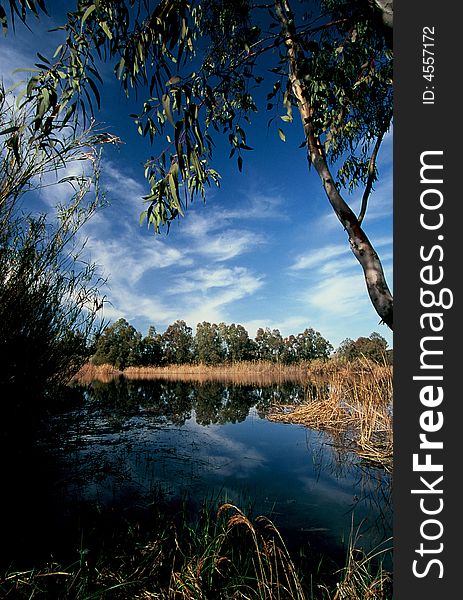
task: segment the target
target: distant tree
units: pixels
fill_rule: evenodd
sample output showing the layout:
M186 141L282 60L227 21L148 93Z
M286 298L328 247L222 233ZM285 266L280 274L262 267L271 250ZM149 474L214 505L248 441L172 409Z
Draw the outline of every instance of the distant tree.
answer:
M99 365L108 363L121 370L129 366L134 366L140 364L140 355L142 336L133 326L128 323L125 319L121 318L113 324L107 327L98 339L96 343L96 351L92 358L92 363Z
M69 5L61 43L52 60L42 60L27 85L24 101L36 107L35 128L43 134L43 143L56 138L57 119L79 114L100 103L98 59L115 62L114 71L125 93L145 91L145 102L135 122L140 134L161 145L146 163L145 171L150 190L145 199L149 203L144 216L156 231L181 216L195 197L204 197L208 186L219 181L219 175L212 167L215 134L223 135L230 143L230 157L236 157L239 171L249 144L250 115L258 110L258 104L272 112L270 123L284 142L286 128L296 112L300 118L302 142L309 164L318 176L327 199L348 238L348 244L362 268L369 297L382 322L393 328L393 301L380 260L363 226L372 187L377 177L376 159L383 139L392 121L392 2L361 0L315 0L306 7L291 0L275 0L262 4L244 0L236 2L184 0L94 2L78 0L74 11ZM37 2L10 0L12 12L25 20L29 11L38 13ZM342 190L365 186L358 215L350 207ZM4 28L8 27L8 16L2 8L0 18Z
M161 364L162 360L162 350L161 335L157 333L154 326L150 326L148 332L147 336L142 339L140 345L140 366L155 366Z
M332 345L318 332L311 328L307 328L303 332L296 335L291 335L283 341L285 345L283 356L283 362L288 363L293 363L303 361L308 361L316 359L327 359L333 349Z
M210 365L218 364L222 362L224 358L224 351L219 326L208 322L197 323L195 338L194 339L194 350L195 358L198 362Z
M285 364L292 364L296 363L299 359L299 351L298 353L299 345L297 339L295 335L291 334L286 338L284 340L284 347L282 357L282 362Z
M317 331L311 328L303 330L305 331L297 335L298 353L299 360L327 359L334 347Z
M161 346L163 358L163 362L167 364L182 364L191 363L193 359L193 340L192 329L182 320L178 320L168 326L166 330L161 336Z
M284 342L280 332L277 328L272 330L267 327L265 329L261 328L257 330L255 339L256 345L256 355L259 360L265 360L276 363L281 362L282 358L284 355Z
M247 331L242 325L233 323L229 325L222 323L219 326L220 331L225 354L226 360L233 363L234 362L250 360L254 359L254 343Z
M360 337L354 341L348 338L341 343L336 353L339 356L348 360L354 360L359 357L364 356L379 363L384 362L390 362L389 355L387 348L388 344L385 338L376 332L374 332L368 337Z

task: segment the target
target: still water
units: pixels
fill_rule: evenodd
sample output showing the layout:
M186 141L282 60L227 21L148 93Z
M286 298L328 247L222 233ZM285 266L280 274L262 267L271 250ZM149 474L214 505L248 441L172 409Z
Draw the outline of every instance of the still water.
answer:
M52 458L57 469L54 476L51 526L59 528L64 519L84 503L92 503L116 511L150 505L160 492L173 502L188 498L190 511L198 510L206 497L214 502L229 501L246 510L250 507L254 515L264 514L269 516L287 539L296 543L315 545L327 552L336 552L343 548L353 528L360 531L359 545L367 550L391 536L391 477L379 469L362 463L355 455L338 449L330 436L301 426L271 422L264 417L273 402L288 403L304 399L305 391L299 384L291 383L261 387L213 382L200 383L153 380L127 380L120 378L107 383L95 383L85 388L76 388L73 405L50 418L40 450Z

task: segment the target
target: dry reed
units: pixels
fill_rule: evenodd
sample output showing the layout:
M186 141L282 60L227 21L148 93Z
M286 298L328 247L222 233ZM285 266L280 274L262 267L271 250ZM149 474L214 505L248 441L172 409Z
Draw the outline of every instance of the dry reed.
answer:
M262 361L227 363L217 365L191 364L139 367L129 367L121 371L109 365L94 365L88 362L75 377L74 382L86 384L96 380L106 382L116 377L123 376L128 379L160 379L204 382L205 381L220 381L226 383L257 385L269 385L286 381L298 382L302 384L307 383L310 363L303 363L296 365L284 365Z
M392 419L392 367L388 365L380 365L362 358L354 363L338 363L337 368L310 374L312 385L308 392L307 401L303 405L292 407L275 406L269 417L273 421L302 424L316 430L325 430L332 434L338 444L354 450L364 459L380 464L388 470L392 470L393 448Z

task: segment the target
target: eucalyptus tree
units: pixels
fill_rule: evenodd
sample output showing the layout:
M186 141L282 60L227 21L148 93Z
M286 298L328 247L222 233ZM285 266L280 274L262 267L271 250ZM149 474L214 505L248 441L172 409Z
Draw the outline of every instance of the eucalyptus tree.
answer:
M142 360L141 345L142 347L142 336L137 330L124 319L120 318L113 324L108 326L99 337L96 343L95 352L92 358L92 362L97 365L106 364L110 364L121 370L129 366L133 366L141 364Z
M187 325L185 321L181 320L177 320L172 325L171 323L160 337L162 354L162 360L167 364L184 364L191 363L193 359L194 343L192 328Z
M63 40L51 60L43 56L26 88L23 100L36 106L35 127L47 135L54 130L56 117L84 115L100 102L98 59L114 62L114 71L126 95L143 90L146 96L139 113L133 116L137 129L157 147L155 153L146 161L145 172L150 191L145 198L148 207L141 215L156 232L184 214L191 201L198 197L205 199L208 186L219 184L220 176L213 164L215 139L223 135L230 145L230 157L236 158L238 170L242 169L244 156L250 149L251 115L260 109L272 111L271 122L283 142L286 138L285 129L299 115L302 143L309 165L316 171L327 199L346 234L351 249L363 269L368 294L381 320L393 328L393 301L380 260L363 226L372 187L377 177L376 157L392 119L392 57L391 42L392 2L384 0L314 0L306 3L293 0L272 0L266 3L254 3L249 0L161 0L155 3L142 0L120 0L110 1L80 0L63 25ZM44 9L43 1L10 0L19 17L25 19L29 9ZM361 207L357 215L347 203L344 191L364 185ZM7 27L8 20L5 11L0 16Z
M222 339L219 327L216 323L203 322L197 324L194 340L194 350L195 358L198 362L206 364L218 364L223 361L224 355L222 344Z
M255 341L256 347L256 354L258 359L279 363L285 355L285 346L283 338L279 330L275 329L272 330L268 327L264 328L259 328L256 333Z
M355 341L348 338L342 341L337 351L337 355L348 360L354 360L363 356L380 363L386 363L390 362L389 354L387 348L388 344L385 338L376 332L372 332L369 337L362 336L358 338Z
M224 348L225 359L232 363L241 361L252 360L255 352L254 341L250 338L246 329L240 324L231 323L231 324L220 323L219 328Z
M155 328L152 324L148 330L147 336L144 337L141 341L139 361L142 366L152 366L161 364L162 358L161 334L157 333Z

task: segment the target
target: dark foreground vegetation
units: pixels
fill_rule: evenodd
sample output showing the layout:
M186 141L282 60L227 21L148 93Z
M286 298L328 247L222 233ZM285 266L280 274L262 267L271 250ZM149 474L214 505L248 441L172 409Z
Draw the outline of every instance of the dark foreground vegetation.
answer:
M3 598L45 599L49 598L76 599L105 598L109 599L146 598L160 599L175 598L197 599L206 598L280 599L294 600L386 599L391 597L391 576L382 566L383 558L390 558L391 549L387 544L367 555L355 550L355 531L346 545L345 563L339 563L307 548L296 550L288 547L271 520L265 517L251 518L233 505L225 503L218 507L207 501L195 520L189 519L187 503L176 507L166 503L160 494L148 512L132 511L132 515L122 517L97 508L82 507L80 538L74 531L75 557L67 562L51 561L20 571L9 569L0 577L0 591Z

